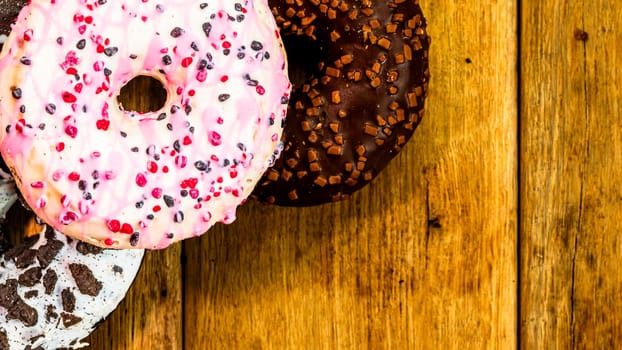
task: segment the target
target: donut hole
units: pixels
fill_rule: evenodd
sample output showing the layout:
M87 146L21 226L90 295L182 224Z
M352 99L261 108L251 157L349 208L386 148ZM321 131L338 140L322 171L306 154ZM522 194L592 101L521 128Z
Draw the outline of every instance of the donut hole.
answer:
M320 67L326 56L325 49L320 40L312 40L305 35L297 35L289 34L282 37L287 54L288 64L288 72L293 86L297 88L308 82L313 77L321 76Z
M137 113L141 114L160 111L164 106L167 99L167 91L161 81L152 76L146 75L138 75L127 82L121 89L118 98L119 106L125 111L132 113Z

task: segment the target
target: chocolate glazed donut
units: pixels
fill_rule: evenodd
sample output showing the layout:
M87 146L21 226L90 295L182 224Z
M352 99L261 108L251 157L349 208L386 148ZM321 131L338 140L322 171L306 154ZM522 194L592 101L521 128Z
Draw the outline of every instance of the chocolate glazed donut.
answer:
M281 30L288 56L290 77L294 85L289 105L285 129L283 136L284 148L281 157L264 175L252 195L260 201L286 206L308 206L344 199L371 181L405 145L424 115L424 103L429 81L428 58L429 38L426 31L426 21L417 0L390 0L386 1L356 0L270 0L269 4Z

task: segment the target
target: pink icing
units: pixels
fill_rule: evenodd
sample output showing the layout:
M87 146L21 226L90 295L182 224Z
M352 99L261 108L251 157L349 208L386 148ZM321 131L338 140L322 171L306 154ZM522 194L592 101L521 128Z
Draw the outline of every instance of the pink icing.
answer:
M34 0L22 11L0 55L0 151L16 176L25 200L43 220L65 234L102 246L148 248L163 248L175 241L200 235L217 222L229 223L235 219L235 208L244 201L262 174L278 154L281 133L291 86L287 77L286 61L278 31L265 0L168 1L136 0L117 1L93 0L62 1ZM169 93L166 104L160 111L141 114L123 110L116 100L121 87L137 75L149 75L161 81Z

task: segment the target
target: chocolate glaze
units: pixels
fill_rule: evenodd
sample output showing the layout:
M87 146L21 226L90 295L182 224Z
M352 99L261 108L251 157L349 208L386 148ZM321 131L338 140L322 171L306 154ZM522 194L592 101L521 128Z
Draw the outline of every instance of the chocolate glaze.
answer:
M290 68L290 77L294 84L283 137L284 148L280 158L265 174L253 193L253 197L261 201L287 206L308 206L344 199L371 181L403 147L412 135L424 114L424 103L429 81L428 58L429 38L426 31L426 21L416 0L393 0L385 1L355 0L303 2L269 0L284 39Z

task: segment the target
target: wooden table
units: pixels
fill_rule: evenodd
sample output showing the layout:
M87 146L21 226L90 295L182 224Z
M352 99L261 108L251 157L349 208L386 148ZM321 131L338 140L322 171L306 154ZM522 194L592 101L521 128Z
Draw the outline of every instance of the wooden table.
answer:
M432 79L425 118L412 141L381 176L347 202L302 209L272 207L251 202L241 208L235 224L217 227L201 238L148 254L135 284L115 313L89 339L95 349L459 349L614 348L622 343L622 275L617 269L622 263L622 108L622 1L485 1L421 0L433 39L431 57Z

